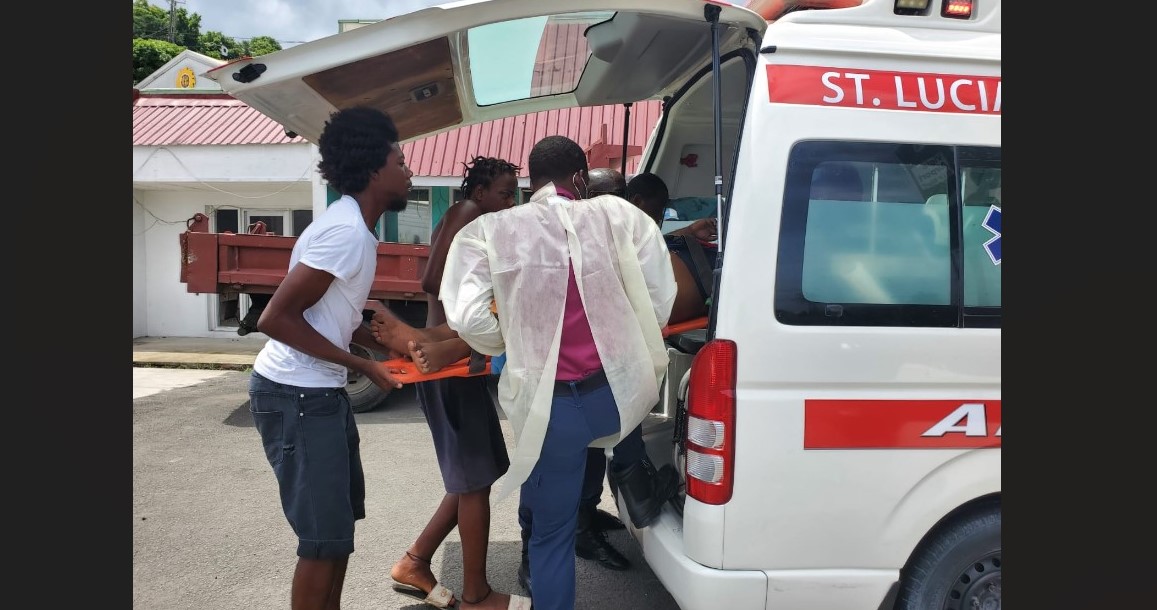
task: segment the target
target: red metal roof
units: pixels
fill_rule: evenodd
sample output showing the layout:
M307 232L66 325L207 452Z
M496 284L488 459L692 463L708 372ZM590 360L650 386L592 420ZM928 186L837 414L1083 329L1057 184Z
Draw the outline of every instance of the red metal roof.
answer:
M582 23L548 23L542 34L532 74L531 95L533 97L569 92L574 90L590 55L590 50L583 31L590 24Z
M441 177L461 177L464 169L462 164L479 155L503 158L521 167L520 176L527 177L527 155L536 142L547 135L564 135L575 141L585 150L600 142L621 146L625 109L620 104L546 111L472 125L407 143L402 147L410 167L416 176ZM133 100L133 146L195 145L291 144L305 142L301 137L287 138L282 126L242 102L224 94L199 94L195 95L141 95ZM644 146L660 115L661 101L648 101L632 105L628 146ZM636 158L629 158L627 170L632 174L636 169Z
M226 94L196 94L192 95L141 95L133 101L133 146L276 144L305 142L301 137L288 138L282 125Z

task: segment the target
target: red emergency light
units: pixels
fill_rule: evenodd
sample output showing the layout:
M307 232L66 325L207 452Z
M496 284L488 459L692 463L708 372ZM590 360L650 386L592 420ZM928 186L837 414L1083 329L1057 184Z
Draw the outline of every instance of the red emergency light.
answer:
M973 5L973 0L944 0L941 10L941 16L953 18L967 19L971 17Z

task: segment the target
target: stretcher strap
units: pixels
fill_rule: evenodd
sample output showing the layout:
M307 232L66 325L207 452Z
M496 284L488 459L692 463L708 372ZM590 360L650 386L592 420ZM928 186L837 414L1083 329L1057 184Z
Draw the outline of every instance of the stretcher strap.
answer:
M393 377L403 384L455 377L467 377L490 374L491 369L489 356L484 356L485 360L481 361L474 356L478 353L473 351L470 357L464 358L433 373L422 373L414 362L407 358L396 358L379 363L390 372ZM663 330L663 337L692 330L703 329L707 327L707 317L701 317L666 326Z

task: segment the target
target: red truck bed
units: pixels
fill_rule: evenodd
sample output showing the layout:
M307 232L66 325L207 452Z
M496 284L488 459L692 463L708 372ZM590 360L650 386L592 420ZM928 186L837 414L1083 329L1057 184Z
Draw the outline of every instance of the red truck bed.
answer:
M261 227L255 227L260 232L240 234L208 232L208 217L199 213L188 221L188 230L180 236L181 254L180 280L190 293L220 293L239 292L253 294L272 294L287 273L291 251L297 237L266 235ZM420 283L429 257L429 245L389 243L379 243L376 277L369 298L379 300L425 300L425 295Z

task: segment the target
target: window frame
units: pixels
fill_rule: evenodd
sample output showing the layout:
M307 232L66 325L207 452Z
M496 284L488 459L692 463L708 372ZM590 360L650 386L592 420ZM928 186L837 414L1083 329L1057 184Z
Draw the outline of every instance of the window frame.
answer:
M963 206L961 196L962 167L1000 167L1000 147L934 145L891 142L866 142L823 140L806 140L794 143L788 161L781 218L773 307L775 317L780 323L796 326L846 326L869 327L1001 328L1001 306L964 306ZM811 202L812 172L818 164L833 161L922 164L943 166L947 181L943 189L947 191L949 232L949 304L923 304L833 303L809 301L803 292L804 252L808 212Z
M420 218L421 214L416 212L416 206L425 205L428 211L426 215L425 240L415 243L429 246L432 235L433 227L432 217L433 211L433 188L425 186L415 186L410 190L407 208L404 212L385 212L378 220L375 233L380 242L409 244L414 245L414 241L402 241L400 237L395 241L387 239L390 224L392 224L395 233L400 233L402 215L412 211ZM425 193L425 199L413 197L419 193ZM389 215L393 215L392 223L388 222Z
M252 222L252 216L281 216L283 220L283 227L289 227L288 236L298 237L313 220L313 208L280 209L244 208L223 205L206 207L206 213L211 219L211 231L219 233L223 231L219 224L219 214L223 212L231 212L235 214L236 233L246 233ZM209 301L209 329L215 331L237 330L239 323L247 314L252 304L250 296L242 293L206 294ZM309 220L298 227L295 216L304 212L309 213ZM224 317L236 301L236 317Z

